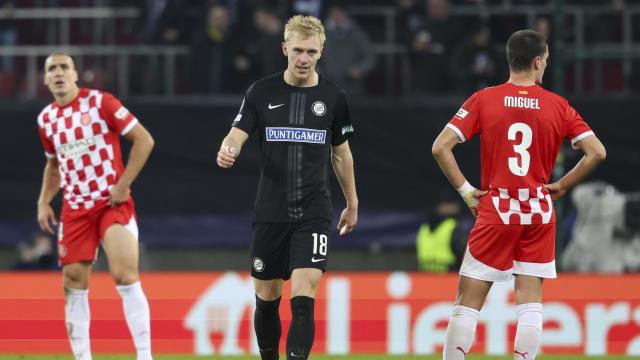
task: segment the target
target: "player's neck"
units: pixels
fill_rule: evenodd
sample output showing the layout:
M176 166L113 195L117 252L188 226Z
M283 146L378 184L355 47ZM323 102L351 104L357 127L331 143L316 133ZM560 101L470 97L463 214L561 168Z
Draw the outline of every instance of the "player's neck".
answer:
M55 94L54 93L54 98L58 106L66 106L76 98L79 92L79 88L77 86L73 88L68 93L59 95Z
M308 77L304 79L298 79L287 69L284 73L283 78L284 76L284 81L288 84L292 86L299 87L312 87L317 85L319 81L319 76L315 71Z
M535 73L531 71L525 72L511 72L508 82L518 86L531 86L536 85L536 78Z

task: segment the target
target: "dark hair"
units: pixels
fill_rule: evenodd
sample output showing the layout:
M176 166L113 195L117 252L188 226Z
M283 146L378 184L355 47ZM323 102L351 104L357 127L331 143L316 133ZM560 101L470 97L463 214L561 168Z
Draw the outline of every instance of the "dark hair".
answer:
M47 59L54 56L65 56L71 59L72 64L74 69L75 69L75 59L67 52L60 50L50 53L47 57ZM46 62L45 63L46 65ZM46 69L45 70L46 72Z
M547 44L545 38L538 32L531 30L521 30L513 33L508 39L506 47L506 56L509 67L512 71L525 71L529 69L533 60L538 56L543 56L547 49Z

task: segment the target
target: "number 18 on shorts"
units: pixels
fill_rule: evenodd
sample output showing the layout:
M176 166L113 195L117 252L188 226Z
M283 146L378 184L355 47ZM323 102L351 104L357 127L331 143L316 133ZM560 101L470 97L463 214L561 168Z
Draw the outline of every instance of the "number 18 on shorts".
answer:
M265 280L276 279L288 279L292 271L299 268L316 268L325 271L328 258L330 231L330 221L322 219L314 219L297 223L254 223L254 239L251 252L251 271L254 278Z

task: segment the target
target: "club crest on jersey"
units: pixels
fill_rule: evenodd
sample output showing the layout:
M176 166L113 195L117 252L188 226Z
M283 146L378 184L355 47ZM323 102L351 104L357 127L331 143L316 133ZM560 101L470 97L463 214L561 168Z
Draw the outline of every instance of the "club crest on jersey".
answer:
M81 117L81 125L86 126L90 124L91 122L91 118L89 114L87 113L83 113Z
M317 116L323 116L326 112L326 106L324 102L320 101L315 101L312 105L312 109L313 113Z
M459 118L459 119L463 119L467 116L469 112L462 108L460 108L456 114L455 116Z
M326 130L322 130L303 128L279 127L266 127L265 131L266 133L266 141L273 142L298 142L305 143L324 144L326 140Z
M120 120L125 120L127 116L129 113L128 109L127 109L123 106L122 106L116 111L115 116L116 118Z
M263 260L257 257L253 259L253 269L257 272L261 272L264 270L265 266Z

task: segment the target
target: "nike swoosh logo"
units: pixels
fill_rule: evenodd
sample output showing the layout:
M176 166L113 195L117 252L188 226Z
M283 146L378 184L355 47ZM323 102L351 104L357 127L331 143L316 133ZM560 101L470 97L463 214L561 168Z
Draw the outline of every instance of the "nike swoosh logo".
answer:
M269 104L268 105L268 109L271 109L269 110L273 109L283 106L284 104L273 105Z
M295 352L291 352L290 355L293 357L306 357L303 355L297 355L293 353Z
M317 259L314 257L312 257L311 261L315 263L316 262L320 262L325 260L327 259L322 258L324 259Z

